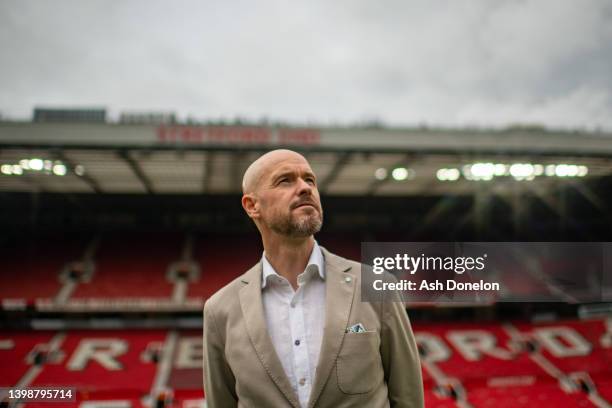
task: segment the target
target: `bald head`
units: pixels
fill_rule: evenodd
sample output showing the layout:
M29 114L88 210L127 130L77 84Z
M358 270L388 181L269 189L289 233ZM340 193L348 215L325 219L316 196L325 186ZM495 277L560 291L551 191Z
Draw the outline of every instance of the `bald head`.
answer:
M270 172L277 165L285 160L296 159L300 159L307 163L306 159L300 153L285 149L278 149L266 153L253 162L244 173L242 185L243 194L248 194L256 191L262 178L262 176Z
M302 155L290 150L278 149L264 154L252 163L245 172L243 179L243 195L241 201L243 207L248 216L252 219L262 235L265 244L270 237L301 238L312 239L312 235L319 231L322 224L323 212L316 183L316 177L308 162Z

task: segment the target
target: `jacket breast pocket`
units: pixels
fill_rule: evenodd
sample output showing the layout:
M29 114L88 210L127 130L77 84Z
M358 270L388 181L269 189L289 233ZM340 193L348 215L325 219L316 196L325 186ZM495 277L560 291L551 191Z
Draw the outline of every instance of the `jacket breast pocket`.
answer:
M383 379L383 368L379 350L380 344L379 332L363 332L361 333L347 333L344 338L342 346L338 356L336 367L338 386L341 391L346 394L357 394L368 393L378 386Z

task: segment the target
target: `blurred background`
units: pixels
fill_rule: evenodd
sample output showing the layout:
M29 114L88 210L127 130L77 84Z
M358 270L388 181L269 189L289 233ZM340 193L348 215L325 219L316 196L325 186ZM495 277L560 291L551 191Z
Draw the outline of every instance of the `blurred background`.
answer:
M259 260L262 250L257 231L240 206L240 185L244 170L259 154L283 146L304 153L318 177L326 219L318 243L345 257L359 260L361 241L533 241L612 242L612 4L607 1L421 1L376 3L361 1L289 3L278 2L46 1L0 1L0 260L0 387L53 385L77 387L77 401L65 406L98 407L202 407L205 403L202 387L201 311L206 298ZM602 303L508 303L503 297L484 304L407 305L422 355L427 407L612 406L612 294L602 291Z

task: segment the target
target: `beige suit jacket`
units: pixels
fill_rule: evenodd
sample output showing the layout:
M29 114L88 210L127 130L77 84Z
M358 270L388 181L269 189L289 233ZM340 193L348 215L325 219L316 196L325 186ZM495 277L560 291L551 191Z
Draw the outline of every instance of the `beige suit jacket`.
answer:
M420 407L424 406L421 372L415 339L402 302L361 302L361 264L337 256L322 248L326 269L326 312L323 340L308 407ZM206 400L209 408L228 407L299 407L298 398L286 376L268 333L262 304L261 283L262 268L261 262L217 292L204 305L204 384ZM368 332L362 333L346 333L346 328L361 322Z

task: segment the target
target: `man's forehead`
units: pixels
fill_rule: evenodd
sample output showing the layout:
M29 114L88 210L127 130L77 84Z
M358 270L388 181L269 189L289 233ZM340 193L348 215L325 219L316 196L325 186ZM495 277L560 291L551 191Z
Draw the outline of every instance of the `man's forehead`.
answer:
M264 180L279 174L279 171L289 172L294 171L298 168L302 171L313 173L307 160L300 154L291 150L279 149L265 154L252 163L246 171L243 177L243 192L248 192L254 190Z
M314 174L314 173L309 164L304 160L300 161L296 160L288 164L287 162L281 163L273 167L269 174L273 177L282 174L297 172L300 173L307 173Z

